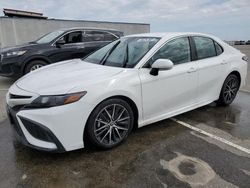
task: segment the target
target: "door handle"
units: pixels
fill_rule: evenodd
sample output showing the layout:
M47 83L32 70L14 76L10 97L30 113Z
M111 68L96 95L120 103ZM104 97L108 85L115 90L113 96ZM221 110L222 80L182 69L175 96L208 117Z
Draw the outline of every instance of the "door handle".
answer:
M186 72L189 73L196 72L198 70L196 68L192 67Z

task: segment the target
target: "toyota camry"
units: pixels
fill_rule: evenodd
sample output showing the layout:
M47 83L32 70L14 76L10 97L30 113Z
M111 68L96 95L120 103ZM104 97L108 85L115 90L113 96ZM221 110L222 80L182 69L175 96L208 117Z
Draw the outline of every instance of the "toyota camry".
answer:
M216 37L204 34L194 33L149 33L123 37L101 48L83 59L74 59L47 66L34 71L21 78L12 85L7 95L7 109L10 121L16 136L23 144L37 149L54 152L63 152L83 148L87 138L91 144L103 149L113 148L121 143L126 139L133 128L137 128L183 113L208 104L215 101L220 105L228 105L232 103L240 87L244 85L247 71L247 57L243 54Z

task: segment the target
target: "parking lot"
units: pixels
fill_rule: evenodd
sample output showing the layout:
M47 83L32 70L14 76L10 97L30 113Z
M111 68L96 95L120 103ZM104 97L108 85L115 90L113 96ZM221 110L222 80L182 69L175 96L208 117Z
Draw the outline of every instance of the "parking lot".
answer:
M242 88L233 104L227 107L216 107L213 103L206 106L164 121L159 122L134 131L129 137L125 143L114 149L106 151L99 151L88 147L84 149L66 153L58 154L45 153L27 148L17 143L12 141L12 134L9 122L6 118L5 107L5 95L9 86L15 81L12 79L0 77L0 170L1 172L0 177L1 187L105 187L214 187L250 187L250 105L250 65L248 69L247 85ZM236 46L249 57L250 57L250 46Z

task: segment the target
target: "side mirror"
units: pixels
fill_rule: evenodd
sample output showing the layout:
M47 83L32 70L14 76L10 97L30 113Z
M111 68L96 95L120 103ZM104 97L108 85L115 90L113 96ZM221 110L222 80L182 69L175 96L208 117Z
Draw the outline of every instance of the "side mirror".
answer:
M174 65L172 61L168 59L158 59L152 64L150 74L154 76L157 76L160 69L161 70L168 70L172 69Z
M56 42L56 46L59 47L65 44L67 42L62 38L60 39Z

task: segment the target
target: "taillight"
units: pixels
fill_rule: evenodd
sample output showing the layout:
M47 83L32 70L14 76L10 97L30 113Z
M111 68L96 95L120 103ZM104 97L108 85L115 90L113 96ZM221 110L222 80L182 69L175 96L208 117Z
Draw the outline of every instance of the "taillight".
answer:
M248 62L248 57L247 56L243 56L242 59L243 60L247 62Z

